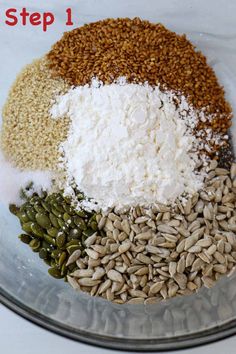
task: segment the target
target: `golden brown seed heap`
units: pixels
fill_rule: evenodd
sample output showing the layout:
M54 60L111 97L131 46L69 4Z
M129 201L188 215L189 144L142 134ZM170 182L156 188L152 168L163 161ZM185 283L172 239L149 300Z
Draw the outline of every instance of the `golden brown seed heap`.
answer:
M59 143L65 140L67 135L69 123L68 119L53 120L49 114L49 109L52 104L51 101L59 94L65 93L69 86L61 79L56 79L51 77L51 73L46 64L46 60L44 58L35 61L31 64L25 67L16 80L10 91L7 101L3 110L3 122L1 136L1 142L2 148L7 158L13 162L17 167L25 169L39 169L44 170L46 169L55 170L57 166L59 156L58 147Z
M91 77L96 77L106 83L110 83L121 76L125 76L129 82L147 82L152 85L160 84L164 88L180 91L198 109L205 108L207 113L216 114L210 125L214 130L225 133L230 126L231 108L224 98L224 91L220 86L213 71L207 64L205 56L199 52L196 52L194 47L186 38L168 30L162 24L153 24L147 21L142 21L138 18L132 19L124 19L109 19L89 24L66 33L53 47L48 56L49 64L55 75L62 77L73 85L83 85L91 82Z

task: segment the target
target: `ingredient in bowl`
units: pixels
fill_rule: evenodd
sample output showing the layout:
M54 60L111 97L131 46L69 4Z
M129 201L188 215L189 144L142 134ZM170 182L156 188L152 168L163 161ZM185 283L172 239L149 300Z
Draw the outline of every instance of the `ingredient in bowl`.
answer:
M87 207L106 210L111 207L123 207L141 205L149 205L156 202L166 203L174 202L176 198L185 193L193 194L201 187L204 174L196 171L200 160L197 153L201 141L193 135L193 131L198 121L198 116L182 96L177 109L174 95L169 92L162 93L158 87L153 88L148 85L128 84L120 81L109 85L103 85L94 79L91 88L87 85L74 88L64 95L57 98L57 102L51 109L52 117L57 118L67 116L71 119L71 123L67 140L61 144L62 152L65 162L65 169L67 176L68 192L65 187L65 193L70 194L70 181L75 182L78 189L95 202L86 203Z
M50 266L49 274L56 278L65 278L75 289L119 303L141 303L150 304L176 296L192 294L202 286L211 287L222 275L234 272L236 260L236 166L233 162L228 129L231 123L231 109L213 71L208 65L206 59L187 39L168 30L160 24L154 24L136 19L109 19L90 24L64 34L45 57L26 67L17 79L10 93L3 115L2 146L5 156L22 170L16 173L16 188L25 187L26 177L32 176L33 182L21 194L27 200L21 205L10 204L10 211L19 218L23 231L20 238ZM2 187L10 189L6 174L11 182L14 171L11 165L4 165ZM42 183L45 169L53 176L52 187ZM31 175L27 168L38 170ZM15 195L15 185L9 196ZM56 172L65 172L62 176Z
M136 18L132 19L124 18L108 19L88 24L65 33L61 39L55 44L47 56L49 65L55 76L65 78L69 84L74 85L90 84L93 77L96 77L104 83L110 84L123 75L130 82L143 83L147 82L151 85L161 85L161 89L174 90L183 94L196 109L204 108L206 112L214 114L214 119L210 122L206 122L202 125L208 125L215 131L226 132L230 125L231 109L224 97L224 91L218 82L214 72L208 64L204 55L200 52L187 40L185 35L179 35L170 31L160 24L155 24Z
M48 273L56 278L64 278L68 272L72 272L75 268L77 269L75 261L82 254L85 247L85 239L97 231L99 235L96 219L96 214L90 213L80 210L79 212L75 210L68 199L63 197L61 193L54 193L50 195L44 193L40 196L34 193L19 209L14 205L10 205L10 211L19 218L22 228L25 233L19 236L20 240L29 245L34 252L38 252L40 258L44 260L46 264L50 266Z
M18 76L10 91L7 101L3 109L3 121L1 135L1 146L5 155L13 164L22 169L39 170L56 170L59 156L58 145L65 139L67 135L69 123L68 119L64 118L57 122L52 120L48 112L53 100L55 96L66 92L69 86L61 79L52 78L51 72L48 68L46 59L42 58L34 61L32 64L26 66Z
M12 166L10 162L6 160L0 150L0 202L7 206L12 203L19 205L22 203L21 196L19 192L21 189L26 190L25 192L26 194L39 193L40 195L41 190L47 191L51 191L52 185L52 174L50 171L32 170L21 170ZM31 188L26 188L29 186Z
M151 208L145 208L137 207L125 213L121 214L114 210L98 219L98 228L105 230L106 235L102 238L92 236L86 240L86 257L80 257L78 264L80 271L74 272L68 276L68 280L74 289L88 292L92 295L99 296L119 304L128 303L143 303L148 304L179 295L190 295L203 286L211 288L221 276L227 274L235 268L236 258L236 164L232 164L231 172L217 167L216 161L212 161L208 177L204 189L195 194L186 204L180 202L174 207L157 204ZM83 276L89 268L91 275Z

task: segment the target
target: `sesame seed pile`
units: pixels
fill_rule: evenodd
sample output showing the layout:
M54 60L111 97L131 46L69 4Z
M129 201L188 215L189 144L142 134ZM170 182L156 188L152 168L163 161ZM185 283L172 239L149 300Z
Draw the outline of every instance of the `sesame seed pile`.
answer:
M91 78L95 77L107 84L122 76L126 77L128 82L147 82L151 85L161 84L161 88L181 92L196 109L203 109L207 113L211 115L211 119L200 123L201 130L204 126L210 127L214 132L225 133L230 126L231 109L224 97L224 90L219 84L213 70L207 63L205 56L200 52L196 51L194 46L187 40L185 35L179 35L170 31L160 24L153 24L148 21L143 21L138 18L132 19L125 18L123 19L108 19L86 25L66 33L52 48L48 55L49 65L55 76L64 78L70 85L83 85L91 82Z
M3 122L1 134L1 145L4 153L9 160L19 168L26 169L56 170L59 156L58 147L59 143L66 139L69 124L69 120L65 118L57 122L51 118L48 112L54 98L59 94L65 93L69 86L61 78L52 78L50 70L48 67L46 58L42 58L34 61L32 64L26 66L18 76L10 91L8 98L3 110Z

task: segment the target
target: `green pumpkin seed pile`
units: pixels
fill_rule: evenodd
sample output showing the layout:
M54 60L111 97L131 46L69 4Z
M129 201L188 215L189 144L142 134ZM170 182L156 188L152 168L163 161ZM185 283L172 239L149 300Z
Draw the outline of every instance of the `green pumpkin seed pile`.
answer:
M48 273L55 278L66 278L66 275L76 270L77 267L71 256L74 252L78 250L76 260L79 254L84 255L84 242L86 238L97 232L98 228L96 218L97 214L88 212L83 210L77 210L71 205L71 201L60 193L56 193L49 195L44 193L40 196L35 194L31 197L19 208L14 205L10 205L9 210L20 219L22 230L26 233L22 233L19 237L21 241L29 245L34 252L38 252L39 256L46 264L50 266ZM81 194L81 199L84 197Z

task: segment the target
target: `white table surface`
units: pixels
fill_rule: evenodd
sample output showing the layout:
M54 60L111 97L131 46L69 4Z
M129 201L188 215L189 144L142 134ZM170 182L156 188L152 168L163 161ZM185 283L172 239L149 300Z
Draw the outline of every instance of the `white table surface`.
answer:
M0 353L3 354L55 354L53 353L62 354L96 354L109 353L114 354L123 353L119 351L107 350L102 348L98 348L73 341L59 336L34 325L15 314L0 304ZM191 349L177 351L171 353L182 354L222 354L220 353L231 354L236 353L236 336L235 336L216 343Z

